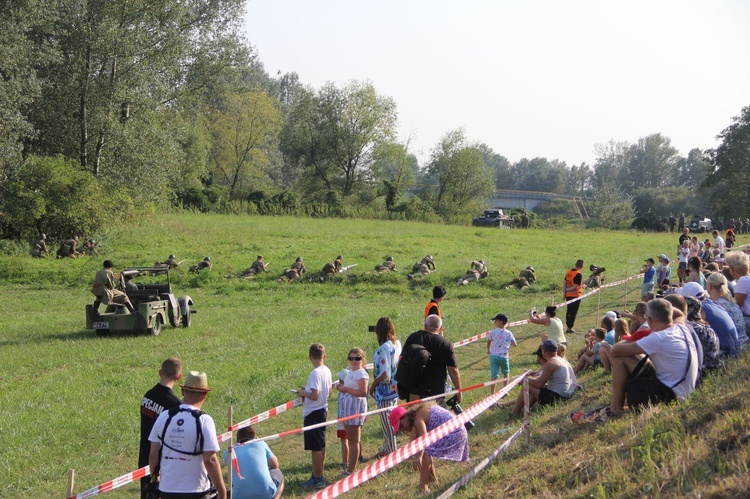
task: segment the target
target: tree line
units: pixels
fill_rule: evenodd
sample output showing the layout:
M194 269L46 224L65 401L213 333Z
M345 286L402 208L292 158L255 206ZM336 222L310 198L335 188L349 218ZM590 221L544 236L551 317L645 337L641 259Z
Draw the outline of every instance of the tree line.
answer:
M240 34L244 0L18 0L0 5L0 234L4 238L29 239L42 230L60 238L75 232L89 234L116 220L129 221L146 206L176 206L200 211L327 216L362 216L466 223L484 207L495 189L545 191L585 198L595 223L619 227L639 213L717 212L729 216L750 214L750 192L747 188L749 108L721 133L722 146L710 151L693 150L682 158L667 138L655 133L632 143L615 141L597 146L595 164L572 165L544 158L522 159L514 163L484 144L471 141L461 128L448 131L431 150L426 164L419 164L408 143L394 133L398 124L396 103L363 80L338 86L330 82L316 89L302 83L296 73L269 75L253 46ZM730 203L722 193L741 191Z

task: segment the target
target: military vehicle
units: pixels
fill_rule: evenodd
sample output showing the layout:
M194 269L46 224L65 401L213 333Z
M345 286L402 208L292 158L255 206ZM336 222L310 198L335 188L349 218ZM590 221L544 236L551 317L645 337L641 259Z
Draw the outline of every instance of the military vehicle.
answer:
M124 269L119 275L117 288L126 293L136 311L135 315L129 313L125 306L110 304L103 313L96 314L91 304L86 304L86 328L94 330L99 337L117 331L142 331L155 336L160 334L163 325L168 323L175 327L182 326L188 328L191 324L191 314L197 312L190 308L193 304L192 297L185 295L175 298L170 285L169 269L165 267L138 267ZM126 275L135 281L129 284L130 289L124 284Z
M688 226L691 232L698 233L710 232L713 230L712 223L712 219L705 217L694 216Z
M481 215L473 219L472 225L477 226L484 226L508 228L512 228L514 224L514 220L513 217L507 216L506 217L502 209L488 209Z

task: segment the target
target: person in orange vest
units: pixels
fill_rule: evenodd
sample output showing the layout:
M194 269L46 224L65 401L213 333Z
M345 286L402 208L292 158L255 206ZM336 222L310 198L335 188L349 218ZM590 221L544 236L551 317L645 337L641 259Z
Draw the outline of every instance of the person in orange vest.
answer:
M575 267L566 273L563 285L564 297L564 301L582 297L583 292L582 279L581 270L584 264L584 260L580 259L575 262ZM568 304L566 310L566 317L567 333L576 333L573 328L581 301L580 299Z
M436 315L442 319L441 310L440 312L439 305L443 299L446 294L446 289L442 286L435 286L433 289L433 297L428 303L425 307L425 319L430 315ZM439 333L442 337L444 331L441 325Z

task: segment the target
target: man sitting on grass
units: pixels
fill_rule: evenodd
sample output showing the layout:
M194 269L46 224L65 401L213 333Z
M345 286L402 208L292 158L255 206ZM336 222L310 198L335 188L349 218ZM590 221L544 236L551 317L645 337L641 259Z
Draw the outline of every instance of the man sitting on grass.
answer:
M602 422L623 412L625 399L627 394L630 408L639 409L642 405L683 400L695 389L700 367L695 345L691 334L684 325L674 323L672 305L665 299L654 299L647 303L647 318L652 331L649 335L635 342L620 342L611 347L610 353L612 364L612 398L609 406L587 413L581 411L571 414L571 418L575 423L592 422Z

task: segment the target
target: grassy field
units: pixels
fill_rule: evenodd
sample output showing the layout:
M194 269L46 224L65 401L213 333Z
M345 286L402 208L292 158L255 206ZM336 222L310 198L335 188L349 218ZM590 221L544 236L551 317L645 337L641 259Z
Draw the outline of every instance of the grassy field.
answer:
M77 469L76 492L136 469L140 398L157 380L156 370L163 359L174 354L183 360L184 369L205 370L214 389L203 408L214 417L220 430L227 425L227 408L233 405L236 422L289 400L289 389L304 383L310 368L306 350L311 342L325 343L332 372L344 367L347 350L359 345L370 359L378 343L366 328L384 314L393 317L401 341L422 325L424 307L435 284L449 288L443 308L448 338L454 341L488 330L491 316L504 311L514 320L525 318L529 309L559 301L562 276L578 257L607 268L608 282L637 273L645 257L674 251L677 235L622 232L503 230L399 222L187 215L157 217L141 227L116 228L101 237L102 257L67 260L0 257L0 359L0 404L6 416L0 421L4 444L0 450L0 497L64 497L67 469ZM600 370L582 375L586 390L564 405L534 414L532 447L516 442L503 458L458 494L463 497L516 496L676 496L737 497L750 495L747 407L749 372L746 355L713 378L685 405L658 408L640 417L628 415L597 429L570 426L567 413L604 404L609 382ZM90 283L103 258L113 259L116 269L160 261L172 253L187 262L172 276L175 293L193 296L196 311L191 329L164 329L159 337L127 335L100 338L84 328L84 305L91 302ZM470 438L472 462L457 465L439 461L437 495L503 442L511 430L507 411L491 411L480 416ZM302 451L301 437L291 437L271 443L287 479L286 496L304 496L299 484L310 474L310 455ZM604 310L632 308L641 284L635 281L584 301L579 314L578 330L594 326ZM313 272L339 254L357 268L328 282L276 283L275 278L300 255ZM354 498L416 492L418 477L404 465L354 490ZM456 350L464 384L486 381L490 376L483 342ZM540 329L526 326L514 330L520 346L510 354L513 374L532 367ZM260 436L299 426L302 413L296 408L257 426ZM473 258L487 261L491 276L465 288L454 284ZM247 268L259 253L271 262L270 271L251 280L224 279L224 275ZM434 255L438 271L422 280L410 281L405 277L413 262L428 253ZM379 422L373 418L363 429L363 455L372 457L382 441ZM534 265L540 282L523 292L505 287L525 265ZM330 430L326 478L338 475L339 444ZM399 272L385 275L367 273L389 255L394 256ZM214 262L213 271L195 276L185 270L208 254ZM106 497L138 497L137 486L131 485L110 493ZM464 408L486 395L485 391L465 394ZM568 339L574 353L583 341L579 335Z

